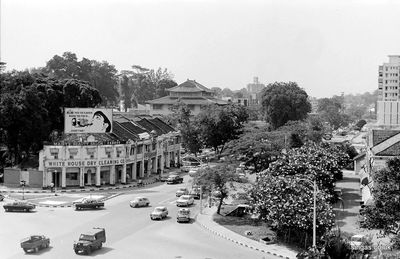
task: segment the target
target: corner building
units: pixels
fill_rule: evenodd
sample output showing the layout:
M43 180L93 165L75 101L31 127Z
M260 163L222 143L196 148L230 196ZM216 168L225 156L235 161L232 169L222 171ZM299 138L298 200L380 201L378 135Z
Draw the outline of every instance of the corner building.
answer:
M147 116L136 116L126 113L117 113L112 116L113 131L109 133L93 133L65 134L59 141L52 143L45 143L43 150L39 153L39 170L43 172L43 188L49 188L52 183L58 188L94 186L99 187L105 185L125 184L135 180L147 178L153 175L161 176L164 170L171 167L179 167L180 161L181 138L180 133L158 118Z

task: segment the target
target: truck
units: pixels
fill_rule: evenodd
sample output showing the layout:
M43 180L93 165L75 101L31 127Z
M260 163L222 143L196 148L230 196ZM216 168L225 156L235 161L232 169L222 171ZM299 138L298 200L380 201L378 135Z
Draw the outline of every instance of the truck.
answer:
M79 238L79 240L74 242L73 248L76 254L89 254L93 251L97 249L101 249L104 242L105 244L106 240L106 236L104 228L94 227L94 228L81 234Z
M33 235L21 240L20 244L21 248L26 252L24 253L33 252L37 252L40 250L38 249L48 248L50 244L50 240L49 238L44 236L45 235Z

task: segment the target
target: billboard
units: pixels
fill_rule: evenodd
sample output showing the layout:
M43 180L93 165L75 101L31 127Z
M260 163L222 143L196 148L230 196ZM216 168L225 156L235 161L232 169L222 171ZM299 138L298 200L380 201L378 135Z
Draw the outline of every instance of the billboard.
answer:
M96 108L65 108L64 115L64 133L97 133L112 132L112 109Z

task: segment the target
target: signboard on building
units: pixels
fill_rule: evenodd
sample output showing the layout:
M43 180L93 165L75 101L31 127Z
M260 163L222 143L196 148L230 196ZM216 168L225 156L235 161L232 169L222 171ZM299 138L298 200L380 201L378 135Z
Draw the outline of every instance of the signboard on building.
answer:
M112 132L112 109L90 108L65 108L64 115L64 133L97 133Z

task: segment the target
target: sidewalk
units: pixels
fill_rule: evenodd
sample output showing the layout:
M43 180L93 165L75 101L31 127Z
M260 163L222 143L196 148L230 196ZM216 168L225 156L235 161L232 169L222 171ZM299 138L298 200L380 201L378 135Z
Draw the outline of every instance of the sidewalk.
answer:
M197 214L196 218L196 222L201 226L216 235L226 239L235 243L261 252L279 257L286 258L296 258L297 252L289 248L282 245L272 244L266 245L251 239L245 237L233 232L226 228L218 224L213 220L213 216L216 211L216 207L210 208L206 207L202 209L202 213Z

